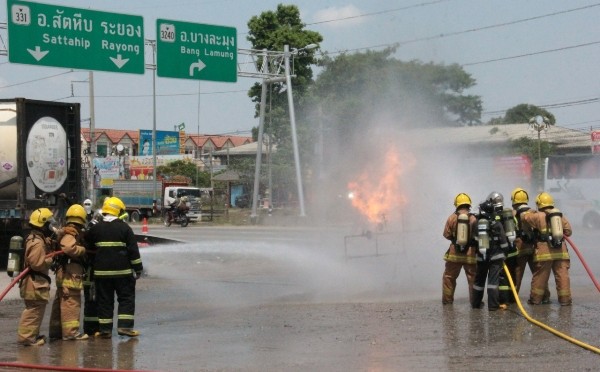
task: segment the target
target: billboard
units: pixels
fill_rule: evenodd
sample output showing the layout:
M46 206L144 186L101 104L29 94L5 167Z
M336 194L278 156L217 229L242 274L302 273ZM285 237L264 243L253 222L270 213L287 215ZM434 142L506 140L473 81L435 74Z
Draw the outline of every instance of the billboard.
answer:
M157 155L176 155L180 153L180 133L177 131L162 131L156 130L156 149ZM139 147L138 154L141 156L153 156L152 135L152 130L145 130L139 129Z

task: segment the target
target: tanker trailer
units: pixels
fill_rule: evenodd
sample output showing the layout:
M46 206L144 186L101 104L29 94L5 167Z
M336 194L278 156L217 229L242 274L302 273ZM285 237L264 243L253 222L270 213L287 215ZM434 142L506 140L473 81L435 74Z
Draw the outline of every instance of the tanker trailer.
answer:
M82 178L81 159L80 104L43 101L20 98L0 99L0 269L6 268L9 243L12 236L18 235L24 238L28 232L28 219L32 211L42 206L57 212L60 196L64 194L70 203L81 203L83 182Z

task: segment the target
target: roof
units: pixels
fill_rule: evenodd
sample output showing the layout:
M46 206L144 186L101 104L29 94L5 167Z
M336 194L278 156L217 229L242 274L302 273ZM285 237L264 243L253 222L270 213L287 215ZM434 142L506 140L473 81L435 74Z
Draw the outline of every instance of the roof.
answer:
M212 155L251 155L256 154L257 150L258 142L252 142L246 144L227 149L216 151ZM267 153L267 146L263 144L262 149L263 154ZM276 146L273 144L272 149L273 153L276 149Z
M108 129L94 129L94 136L96 141L103 134L107 136L111 141L112 143L116 143L120 142L123 138L127 136L136 144L139 140L139 130L130 130ZM90 128L81 128L81 132L86 142L90 142Z
M523 124L487 125L457 127L429 128L409 130L403 132L411 137L411 142L419 146L435 145L444 143L469 144L501 143L510 140L516 140L523 137L534 139L538 139L538 131L530 129L530 124L525 123ZM591 148L591 138L589 133L558 126L550 126L547 130L543 130L539 133L540 139L554 144L559 148Z
M230 170L226 170L226 171L220 174L213 176L213 181L222 181L224 182L237 181L240 179L239 175L236 171Z

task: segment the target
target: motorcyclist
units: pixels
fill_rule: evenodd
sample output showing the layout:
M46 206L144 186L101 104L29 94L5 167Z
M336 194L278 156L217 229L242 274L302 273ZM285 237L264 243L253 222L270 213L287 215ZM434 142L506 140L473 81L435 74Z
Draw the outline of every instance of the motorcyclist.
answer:
M176 219L182 215L182 213L186 212L190 209L187 205L188 199L188 197L184 195L175 199L170 205L170 210L172 217L172 219Z

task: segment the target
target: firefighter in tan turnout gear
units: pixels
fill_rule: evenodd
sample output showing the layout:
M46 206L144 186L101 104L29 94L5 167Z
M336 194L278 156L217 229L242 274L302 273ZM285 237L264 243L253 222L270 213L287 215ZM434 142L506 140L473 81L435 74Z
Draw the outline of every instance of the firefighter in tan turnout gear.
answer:
M522 216L529 213L534 212L529 206L529 197L527 192L522 188L515 188L511 194L511 198L513 210L515 217L517 232L515 243L517 250L517 261L515 269L514 282L517 293L519 293L526 268L528 266L531 272L534 273L534 256L535 240L534 233L530 226L522 222ZM544 296L542 300L542 304L549 303L550 292L546 289Z
M554 205L554 200L550 194L543 192L536 197L537 212L526 214L522 216L523 223L529 226L533 229L535 237L534 269L532 277L530 297L528 303L534 305L542 304L548 285L550 273L554 274L559 304L566 307L572 304L569 274L570 260L564 236L571 237L572 231L570 223Z
M25 304L18 326L18 343L27 346L36 346L45 345L46 337L40 334L40 329L49 297L51 280L48 274L53 259L45 257L52 251L53 242L50 237L54 234L51 224L53 220L53 214L48 208L40 208L33 211L29 220L31 231L25 240L25 249L24 268L30 268L28 274L22 278L19 284L20 288L20 295Z
M454 204L456 208L454 213L449 216L444 227L443 236L451 242L449 247L444 257L445 262L445 269L443 274L442 287L443 292L442 299L442 304L452 304L454 300L454 295L456 287L456 280L463 269L467 279L469 295L471 300L472 287L474 282L476 270L476 253L472 238L472 234L476 228L477 220L475 216L470 213L471 203L471 199L466 193L460 193L455 197Z
M56 275L55 279L57 288L51 311L49 333L50 339L77 340L84 340L88 338L87 334L80 332L80 322L81 296L85 271L85 248L83 244L83 228L86 222L86 212L83 206L74 203L66 212L66 226L62 229L59 240L59 248L64 254L55 257L53 266Z
M105 338L112 337L114 302L115 292L118 303L118 313L117 334L125 336L134 337L140 335L139 331L134 330L135 296L136 279L140 278L143 268L136 239L131 227L119 217L125 213L125 205L118 197L110 197L105 200L102 208L103 220L93 225L86 234L86 248L94 252L93 271L96 293L99 327L98 337Z

